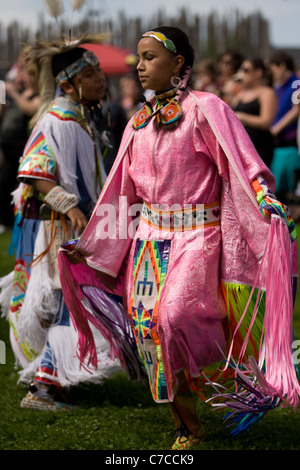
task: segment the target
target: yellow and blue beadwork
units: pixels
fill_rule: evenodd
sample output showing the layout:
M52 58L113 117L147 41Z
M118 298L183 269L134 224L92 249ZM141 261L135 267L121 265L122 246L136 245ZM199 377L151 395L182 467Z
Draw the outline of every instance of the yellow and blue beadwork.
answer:
M168 401L168 395L161 357L160 343L157 333L157 317L161 293L167 273L171 243L170 240L151 241L138 239L136 242L133 271L133 286L131 299L129 305L128 312L132 325L139 352L147 372L152 393L154 400L159 402Z

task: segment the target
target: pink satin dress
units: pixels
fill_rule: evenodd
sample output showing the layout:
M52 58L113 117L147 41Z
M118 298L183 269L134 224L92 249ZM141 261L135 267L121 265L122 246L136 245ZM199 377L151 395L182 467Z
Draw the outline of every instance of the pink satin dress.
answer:
M117 157L99 198L91 218L76 248L85 259L85 263L73 264L62 250L59 257L64 296L79 333L79 352L82 362L87 356L96 367L97 361L88 319L110 340L112 352L138 376L141 357L155 402L174 401L178 385L176 375L183 370L192 387L206 400L212 391L232 409L232 419L237 423L236 406L243 430L263 414L256 411L272 409L281 403L297 408L300 392L291 346L293 335L292 320L297 271L297 244L291 241L287 221L284 215L264 216L251 183L258 177L274 194L274 177L258 155L243 126L230 108L212 93L194 92L187 89L180 102L183 114L175 127L155 126L153 120L137 131L128 122ZM236 391L234 374L239 374L246 370L246 390ZM123 296L123 305L112 303L111 293ZM103 273L115 281L109 286L104 279ZM227 357L234 366L232 371L228 366ZM105 234L107 225L114 229Z
M126 288L127 309L135 328L137 342L146 364L153 396L157 401L172 400L176 389L176 373L186 369L191 377L197 377L202 368L222 360L226 342L224 328L227 311L221 288L221 262L222 240L220 218L217 213L216 222L202 225L194 230L181 232L162 230L142 216L129 252ZM124 160L121 194L132 202L143 201L149 206L156 205L169 208L174 206L183 208L189 205L195 206L203 204L207 207L214 206L219 213L223 187L222 179L229 178L228 162L208 124L206 119L193 100L187 97L183 100L183 114L178 127L167 129L163 126L158 127L153 120L145 127L138 130ZM155 276L156 266L159 262L151 252L151 246L137 248L137 240L157 241L161 246L167 239L168 263L163 282ZM137 295L138 283L142 284L146 278L149 284L156 279L158 286L150 303L147 287L143 295ZM146 276L141 259L150 248ZM258 171L254 164L250 171ZM249 181L255 176L250 173ZM163 376L158 374L163 368ZM142 271L138 276L137 269Z
M171 398L174 392L177 372L187 370L193 376L197 376L201 368L222 359L220 351L225 350L225 340L223 322L226 316L226 307L220 286L220 268L221 238L220 221L215 225L204 226L188 232L163 231L141 219L134 239L155 241L170 240L170 249L166 275L160 293L154 328L158 336L157 344L160 348L164 374ZM194 110L185 108L180 127L169 130L156 126L153 121L136 133L132 147L127 156L128 172L124 171L123 187L125 192L127 187L133 185L138 199L145 202L150 206L156 203L160 207L182 207L201 204L209 205L220 201L221 179L219 175L218 163L209 150L201 133L201 124L205 125L204 117L195 117ZM133 270L136 245L134 240L130 250L127 274L128 278L127 301L129 308L133 290ZM153 378L152 394L159 400L159 393L155 387ZM140 348L148 341L144 338ZM144 350L144 355L149 356L150 352ZM158 357L152 352L152 360ZM195 118L190 120L189 113ZM138 301L144 300L141 296Z
M244 128L231 110L215 96L209 93L198 93L188 90L180 101L184 113L174 128L157 127L153 122L134 132L131 121L126 128L118 155L89 223L78 244L77 248L85 258L88 266L116 278L118 287L115 292L123 290L124 306L129 316L139 351L148 374L152 394L156 401L173 401L177 385L176 374L183 370L192 378L200 377L202 370L222 360L227 351L226 322L231 325L223 290L224 284L231 289L231 302L236 303L235 295L257 282L258 287L264 288L268 274L259 268L270 230L270 221L261 214L251 183L258 175L262 176L269 188L274 191L274 178L255 150ZM115 234L110 237L103 237L103 219L106 206L115 208ZM181 210L183 219L198 215L203 223L187 230L176 230L176 221ZM135 204L142 206L140 219L135 232L129 233L134 214L128 215ZM168 214L173 218L168 231L164 224L164 211L175 206L178 210ZM83 345L86 344L82 322L85 316L78 311L78 328L82 330ZM87 284L87 272L81 268L80 285ZM127 212L120 210L120 197L124 199ZM202 207L198 212L188 212L187 205L193 208ZM88 282L102 287L95 277ZM70 298L76 318L76 303ZM124 236L124 227L128 229L128 234ZM120 275L125 270L125 281ZM236 317L242 314L243 306Z

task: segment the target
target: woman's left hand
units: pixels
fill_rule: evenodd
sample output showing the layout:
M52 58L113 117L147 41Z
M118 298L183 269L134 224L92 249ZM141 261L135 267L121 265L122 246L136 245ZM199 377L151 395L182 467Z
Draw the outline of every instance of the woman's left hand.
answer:
M82 263L86 264L86 261L84 257L80 254L78 250L73 250L69 251L65 251L66 256L68 257L71 262L75 264Z

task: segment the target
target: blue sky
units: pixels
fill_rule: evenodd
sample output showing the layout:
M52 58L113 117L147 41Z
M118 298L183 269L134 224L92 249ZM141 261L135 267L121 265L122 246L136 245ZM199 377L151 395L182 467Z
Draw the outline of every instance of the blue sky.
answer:
M159 9L163 9L171 16L175 16L179 9L184 6L189 9L191 14L206 14L214 10L218 11L220 14L228 12L233 8L237 8L242 12L249 13L259 9L265 17L270 22L270 31L271 41L274 46L281 47L300 47L299 21L300 13L300 0L244 0L240 1L236 0L163 0L150 0L146 1L136 0L87 0L85 5L80 13L76 12L75 18L89 11L94 10L103 17L115 19L120 11L124 11L127 17L149 16L150 17ZM14 20L18 20L25 26L36 26L39 12L45 11L43 0L8 0L7 2L1 1L2 5L0 8L0 22L6 24ZM70 0L63 0L65 9L64 18L66 19L70 17Z

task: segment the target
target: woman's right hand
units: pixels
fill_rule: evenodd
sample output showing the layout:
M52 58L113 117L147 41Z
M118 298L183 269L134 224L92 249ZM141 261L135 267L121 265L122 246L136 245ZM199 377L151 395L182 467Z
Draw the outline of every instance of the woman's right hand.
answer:
M77 207L74 207L68 211L66 215L67 215L71 222L73 228L78 234L79 235L82 233L86 226L88 222L88 220L84 213Z

